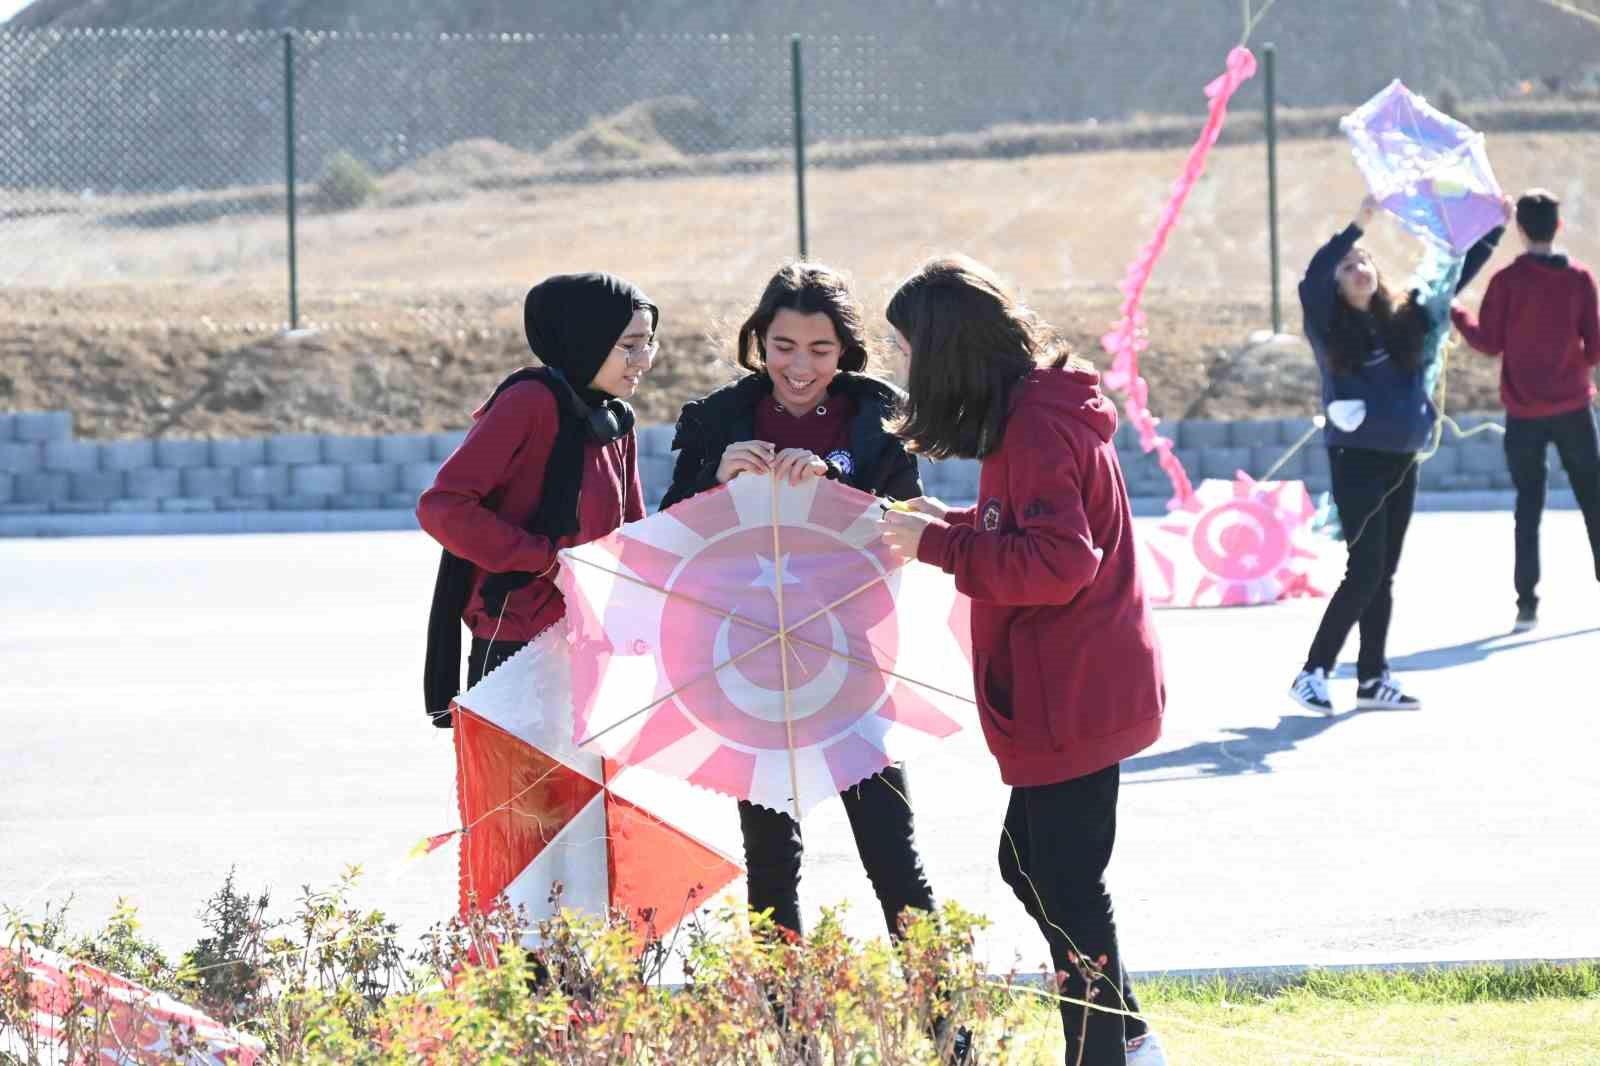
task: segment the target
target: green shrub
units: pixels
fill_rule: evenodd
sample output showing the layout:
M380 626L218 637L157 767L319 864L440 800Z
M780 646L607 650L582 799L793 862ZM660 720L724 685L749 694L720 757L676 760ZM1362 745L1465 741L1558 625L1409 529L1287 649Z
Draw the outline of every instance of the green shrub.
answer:
M854 940L832 912L803 940L789 940L766 920L727 910L708 928L691 919L670 944L649 939L649 915L592 917L566 911L533 927L536 949L520 946L530 928L526 914L504 906L435 927L408 960L397 944L395 927L379 912L361 912L348 902L358 872L351 870L331 892L305 892L289 920L267 920L267 899L238 893L232 873L202 913L209 933L174 967L137 937L132 907L122 906L102 933L74 939L66 935L60 910L29 926L12 916L11 941L44 942L146 980L262 1040L274 1063L557 1063L570 1066L610 1063L797 1064L803 1062L907 1066L937 1061L936 1043L950 1044L957 1023L975 1027L1006 1012L1006 996L984 980L970 948L981 921L953 906L908 921L901 944ZM0 981L0 1047L29 1023L32 1010L20 986ZM663 968L673 960L682 962L686 982L676 988L663 985ZM992 1061L1011 1061L1003 1035L989 1046L1000 1052Z
M349 152L341 151L327 159L317 185L316 198L318 205L329 211L349 210L360 206L376 196L378 189L377 181L367 166Z

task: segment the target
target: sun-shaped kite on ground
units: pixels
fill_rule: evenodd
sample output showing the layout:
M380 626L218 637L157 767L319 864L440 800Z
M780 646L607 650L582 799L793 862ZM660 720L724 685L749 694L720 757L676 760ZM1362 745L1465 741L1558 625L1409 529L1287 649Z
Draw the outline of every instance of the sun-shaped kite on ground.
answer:
M1311 573L1326 552L1327 542L1310 529L1316 508L1303 482L1257 482L1242 473L1233 481L1205 480L1189 501L1170 511L1143 541L1146 553L1146 585L1153 605L1174 607L1239 606L1263 604L1298 595L1322 595L1312 584Z

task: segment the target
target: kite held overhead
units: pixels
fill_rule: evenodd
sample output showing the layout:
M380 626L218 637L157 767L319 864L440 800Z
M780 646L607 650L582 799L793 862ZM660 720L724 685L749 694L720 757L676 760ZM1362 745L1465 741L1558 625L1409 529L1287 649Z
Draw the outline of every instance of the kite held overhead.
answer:
M1480 238L1503 222L1502 193L1487 157L1483 135L1433 107L1397 80L1341 120L1340 126L1350 140L1355 160L1375 198L1413 234L1462 256Z

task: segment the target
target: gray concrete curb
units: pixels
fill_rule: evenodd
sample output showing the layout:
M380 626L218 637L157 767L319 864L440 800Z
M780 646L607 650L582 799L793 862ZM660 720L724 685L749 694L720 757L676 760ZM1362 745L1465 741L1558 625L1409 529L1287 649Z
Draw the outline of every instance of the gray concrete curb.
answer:
M397 509L353 509L290 511L251 510L184 513L121 513L0 515L0 538L146 535L406 531L418 529L413 511ZM1418 510L1445 512L1509 511L1515 503L1512 491L1419 492ZM1166 513L1166 497L1144 497L1132 500L1134 514L1139 517L1158 517ZM1546 509L1576 510L1576 500L1570 490L1550 490ZM957 499L946 501L964 507L974 501Z

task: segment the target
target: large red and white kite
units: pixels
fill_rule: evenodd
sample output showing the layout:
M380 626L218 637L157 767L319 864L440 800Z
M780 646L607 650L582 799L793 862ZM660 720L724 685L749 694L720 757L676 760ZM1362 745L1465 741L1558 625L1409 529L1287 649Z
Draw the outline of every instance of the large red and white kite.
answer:
M455 718L461 829L461 907L486 909L502 893L512 906L523 906L535 923L561 907L599 916L621 911L640 933L665 937L679 922L742 872L735 858L738 828L726 800L647 770L622 766L573 743L570 648L558 624L456 698ZM436 846L455 834L442 834L427 843Z
M570 626L577 742L625 765L652 768L688 783L802 817L813 806L959 728L973 707L968 604L947 576L929 567L899 563L882 543L879 499L827 479L813 479L796 486L771 476L748 475L563 554L560 580Z

